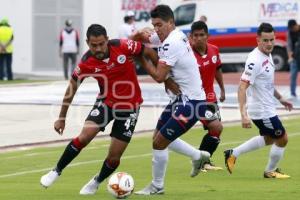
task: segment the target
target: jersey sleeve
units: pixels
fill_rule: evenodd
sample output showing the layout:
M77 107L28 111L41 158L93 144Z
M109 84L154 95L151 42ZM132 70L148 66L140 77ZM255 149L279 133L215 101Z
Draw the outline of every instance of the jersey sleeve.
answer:
M88 65L86 61L81 61L74 70L72 74L72 78L76 81L78 81L82 82L85 78L89 77L89 75L93 72L90 72L88 67L87 67Z
M255 79L258 74L259 67L257 63L252 60L247 60L245 64L245 69L241 77L241 81L247 82L252 85L254 83Z
M216 63L217 69L220 69L222 66L222 64L220 56L219 50L218 47L216 53L217 51L217 59Z
M133 55L133 56L141 54L143 50L144 46L141 42L131 40L127 39L122 39L121 41L120 39L121 45L121 49L126 52L127 55Z
M162 48L159 50L163 52L160 55L159 62L164 63L167 65L172 66L174 66L177 61L181 56L182 49L178 46L177 42L173 42L171 43L165 42L167 43L162 43L164 44L160 47L158 48Z

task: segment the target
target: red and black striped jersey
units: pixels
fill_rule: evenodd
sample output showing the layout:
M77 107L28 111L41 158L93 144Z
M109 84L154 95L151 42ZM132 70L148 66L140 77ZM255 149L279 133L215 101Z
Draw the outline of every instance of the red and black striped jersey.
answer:
M138 83L133 57L142 53L143 49L143 45L139 42L125 39L119 40L109 40L108 44L109 56L107 59L100 60L93 56L90 51L86 52L81 61L73 73L72 78L75 80L83 81L84 78L91 77L95 78L97 80L100 90L99 97L104 99L103 103L114 109L136 109L143 101L140 87Z

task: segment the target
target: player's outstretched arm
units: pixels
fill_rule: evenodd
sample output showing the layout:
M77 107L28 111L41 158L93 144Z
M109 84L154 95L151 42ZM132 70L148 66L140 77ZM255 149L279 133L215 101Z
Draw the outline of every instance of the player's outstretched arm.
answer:
M246 91L250 84L248 82L244 81L240 81L239 87L238 90L238 98L239 106L241 117L242 127L245 128L251 128L251 122L247 114L246 105Z
M62 135L65 127L65 120L67 112L72 101L75 95L80 84L80 82L75 81L72 77L71 79L65 93L59 116L59 120L58 118L54 123L54 127L55 131L61 135Z
M284 98L282 96L276 89L274 91L274 95L277 100L284 106L286 110L291 111L293 108L293 104Z
M145 70L156 82L161 83L165 81L170 71L171 67L165 64L166 63L158 62L158 63L156 67L151 63L144 57L139 58L140 61L142 66Z

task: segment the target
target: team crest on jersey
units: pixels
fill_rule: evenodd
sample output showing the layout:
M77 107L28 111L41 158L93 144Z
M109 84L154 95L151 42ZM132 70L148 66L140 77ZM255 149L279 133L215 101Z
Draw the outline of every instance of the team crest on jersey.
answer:
M212 62L215 64L217 61L217 56L215 55L213 56L212 57Z
M96 117L94 116L98 116L100 113L101 112L97 109L95 109L91 111L90 115Z
M117 62L120 64L124 64L126 60L126 56L124 55L119 55L117 58Z

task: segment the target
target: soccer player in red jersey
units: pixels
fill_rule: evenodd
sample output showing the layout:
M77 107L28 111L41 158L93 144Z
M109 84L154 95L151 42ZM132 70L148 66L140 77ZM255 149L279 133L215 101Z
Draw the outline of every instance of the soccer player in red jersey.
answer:
M222 103L225 99L225 91L222 74L221 66L221 62L218 47L208 43L208 28L204 21L197 21L192 24L190 38L190 42L194 52L196 58L198 63L203 86L206 96L206 100L208 103L208 108L215 117L221 121L220 112L217 103L217 98L216 94L214 90L214 80L216 80L220 88L220 95L219 99ZM216 149L220 141L220 136L221 132L220 129L214 130L213 126L208 129L206 120L202 120L203 125L205 130L208 130L208 132L203 138L199 148L201 150L208 151L212 156ZM216 167L210 162L203 166L204 170L218 170L223 169L220 167Z
M133 62L133 57L139 57L146 55L155 63L158 59L155 51L145 47L139 42L125 39L123 40L109 40L105 28L97 24L92 24L87 31L87 42L89 49L82 58L82 60L74 71L65 94L58 119L54 124L54 129L62 136L65 126L65 120L68 109L81 82L88 77L92 77L96 79L100 88L100 92L95 104L87 117L81 133L69 143L59 160L55 168L48 173L41 177L40 183L45 187L51 186L58 178L64 169L97 134L100 131L104 131L105 127L110 121L114 120L111 132L111 142L107 156L98 175L94 177L80 190L80 194L84 195L95 194L100 183L115 171L119 165L121 157L132 137L138 117L140 105L143 101L135 70L135 66Z

